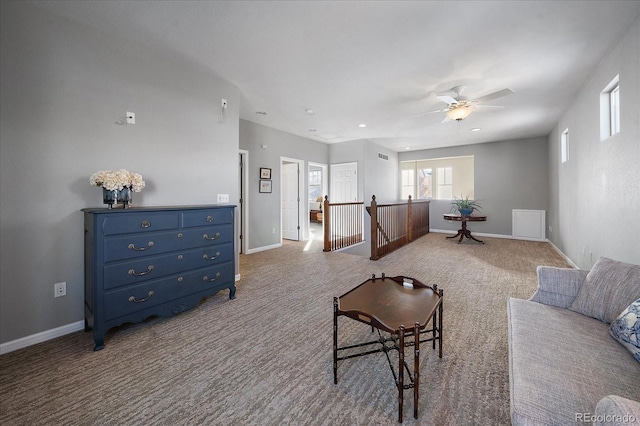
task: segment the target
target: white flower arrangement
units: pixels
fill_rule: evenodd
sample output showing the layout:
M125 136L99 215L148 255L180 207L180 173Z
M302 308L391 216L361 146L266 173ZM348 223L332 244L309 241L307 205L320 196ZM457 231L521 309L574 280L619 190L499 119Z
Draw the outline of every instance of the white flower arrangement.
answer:
M135 192L140 192L145 186L145 182L139 173L130 172L124 169L121 169L116 171L110 170L102 170L95 173L90 177L90 184L94 186L103 187L108 190L119 190L125 188L129 188Z

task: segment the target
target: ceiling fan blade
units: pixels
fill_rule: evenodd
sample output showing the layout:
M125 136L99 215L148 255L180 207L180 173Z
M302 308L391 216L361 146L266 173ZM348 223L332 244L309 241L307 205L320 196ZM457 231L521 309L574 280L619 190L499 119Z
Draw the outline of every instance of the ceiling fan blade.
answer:
M508 88L501 90L482 96L474 100L477 102L484 102L502 97L515 93L512 89Z
M443 112L448 110L446 109L440 109L442 110L437 110L426 112L415 114L410 115L409 117L414 117L431 114Z
M452 121L451 120L448 116L445 116L443 120L439 123L444 123L448 121Z
M506 108L503 106L499 106L489 105L479 104L474 106L474 110L481 111L492 111Z
M437 98L443 102L447 103L449 105L458 103L458 101L450 96L446 95L438 95Z

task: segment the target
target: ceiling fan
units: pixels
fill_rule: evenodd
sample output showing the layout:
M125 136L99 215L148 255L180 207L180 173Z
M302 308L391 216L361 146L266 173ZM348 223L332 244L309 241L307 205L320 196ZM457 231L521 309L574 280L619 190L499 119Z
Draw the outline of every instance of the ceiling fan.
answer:
M483 96L475 99L468 99L462 95L467 86L455 86L449 91L455 95L455 98L447 94L438 95L437 98L446 103L449 107L442 109L414 115L416 116L443 112L447 113L442 122L453 120L460 121L466 118L473 112L477 110L496 108L504 108L500 106L481 105L485 102L515 93L512 89L506 88Z

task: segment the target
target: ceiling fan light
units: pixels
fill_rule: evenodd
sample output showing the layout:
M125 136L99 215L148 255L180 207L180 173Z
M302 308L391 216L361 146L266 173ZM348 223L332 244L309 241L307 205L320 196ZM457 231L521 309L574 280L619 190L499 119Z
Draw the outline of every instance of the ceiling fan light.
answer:
M459 106L461 107L456 107L452 109L448 110L446 114L449 119L459 121L464 119L468 117L471 113L473 111L471 107L467 106Z

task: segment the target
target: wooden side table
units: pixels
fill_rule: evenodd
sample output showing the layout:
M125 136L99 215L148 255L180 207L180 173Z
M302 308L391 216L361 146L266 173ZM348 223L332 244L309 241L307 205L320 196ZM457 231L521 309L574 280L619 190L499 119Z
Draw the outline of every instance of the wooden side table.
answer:
M463 239L465 237L484 244L483 240L476 239L467 228L467 222L475 222L486 221L487 217L486 215L462 215L458 214L443 214L445 220L456 221L462 222L462 228L458 230L457 234L446 238L454 238L459 237L458 245Z
M437 285L428 286L412 278L402 276L388 277L383 274L378 278L374 276L338 298L334 296L333 357L334 384L338 383L337 374L338 361L376 353L385 353L398 390L399 423L403 421L403 393L405 389L414 388L414 418L418 419L419 372L420 343L431 341L434 351L438 340L439 357L442 358L442 318L443 308L442 304L443 290L438 290ZM377 329L379 338L368 342L338 347L338 316L344 316L371 326L372 332ZM409 374L409 384L404 384L405 372L410 373L409 367L405 360L405 348L413 346L414 356L413 376ZM399 359L396 373L388 353L391 349L398 351ZM352 352L371 345L378 348L355 353ZM338 356L339 351L350 350L348 355ZM381 332L389 333L389 337L384 337ZM422 338L425 334L430 337Z

